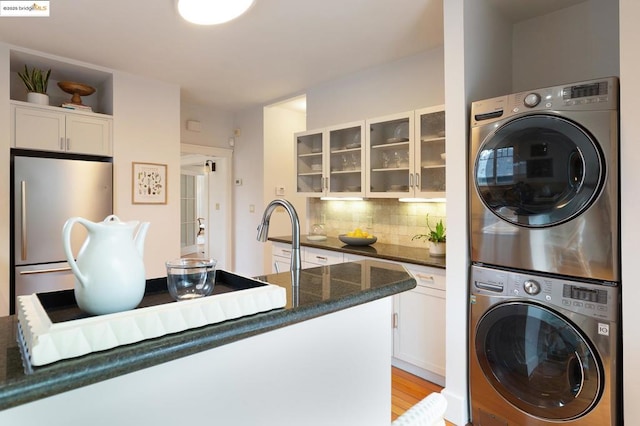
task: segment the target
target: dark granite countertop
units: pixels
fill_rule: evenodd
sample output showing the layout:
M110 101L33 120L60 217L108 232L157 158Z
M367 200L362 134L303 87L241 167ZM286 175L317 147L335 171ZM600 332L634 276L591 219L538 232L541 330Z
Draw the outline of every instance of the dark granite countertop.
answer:
M287 291L287 307L148 340L35 368L31 374L25 373L16 339L16 333L18 320L16 315L0 318L0 410L8 408L77 388L233 342L252 336L379 299L414 288L417 282L402 266L370 260L300 270L300 286L294 291L291 285L292 275L288 272L255 277L259 280L284 287Z
M300 239L301 246L305 246L351 254L414 264L419 265L441 268L446 268L446 257L434 257L430 256L427 246L423 248L409 247L398 245L381 243L377 242L369 246L356 246L346 245L335 237L329 237L324 241L309 241L304 234ZM292 240L291 236L268 237L270 241L286 243L290 244Z

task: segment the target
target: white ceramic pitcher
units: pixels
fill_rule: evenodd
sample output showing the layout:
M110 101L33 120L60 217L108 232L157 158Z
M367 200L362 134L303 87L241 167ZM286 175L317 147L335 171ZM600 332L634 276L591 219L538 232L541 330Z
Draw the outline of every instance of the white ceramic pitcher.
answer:
M142 223L134 238L134 231L138 225L139 221L121 222L117 216L110 215L101 222L95 223L80 217L74 217L67 220L62 230L63 244L67 260L75 276L74 292L77 304L85 312L98 315L123 311L135 308L143 298L146 284L143 258L144 240L149 226L148 222ZM88 235L79 251L76 262L71 247L71 229L78 222L88 230Z

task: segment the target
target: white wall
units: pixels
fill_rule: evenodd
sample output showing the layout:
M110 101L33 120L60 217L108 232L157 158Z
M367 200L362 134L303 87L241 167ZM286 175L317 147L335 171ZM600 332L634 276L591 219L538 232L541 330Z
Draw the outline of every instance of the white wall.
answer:
M640 352L640 313L636 303L640 298L640 272L636 265L638 249L637 245L640 232L640 201L637 186L640 181L640 168L637 163L640 158L640 120L638 120L637 101L640 97L640 57L638 53L638 43L640 37L637 19L640 15L640 3L636 0L620 0L620 34L621 128L621 195L622 295L622 319L624 331L623 356L624 380L624 416L628 425L634 424L640 417L640 372L636 365Z
M5 129L0 134L0 164L6 165L0 168L0 200L6 201L0 204L0 241L5 242L0 249L0 316L4 316L9 314L10 285L10 249L9 244L10 238L10 231L9 227L10 219L10 208L8 200L10 199L10 171L9 167L10 155L10 111L9 102L4 102L0 108L0 129ZM10 79L9 56L9 47L0 43L0 82L4 82L0 87L0 99L8 100L10 95L9 83Z
M306 113L289 109L276 104L264 108L264 154L263 165L265 172L263 184L263 207L276 198L284 198L292 203L299 217L302 232L306 231L307 224L306 197L301 197L296 194L294 159L294 145L293 134L306 129ZM269 236L278 236L291 235L291 221L289 216L283 208L278 208L273 213L270 220ZM264 244L264 273L271 273L272 269L271 260L271 244ZM285 196L276 195L275 190L276 186L285 186ZM258 210L261 215L264 208Z
M310 88L307 92L307 129L311 130L334 125L417 109L423 107L444 104L444 48L441 47L363 71Z
M264 207L263 184L264 175L263 170L263 141L264 137L263 122L263 107L255 107L238 113L236 120L236 128L240 129L241 135L236 138L234 153L234 179L242 179L242 185L234 185L234 236L235 272L248 276L255 276L263 273L264 255L264 244L256 240L257 233L256 229L260 221ZM254 205L254 211L250 212L250 205Z
M180 104L180 139L182 143L223 148L230 148L228 141L234 134L234 114L230 112L206 106L197 105L184 102ZM201 127L201 131L197 132L186 130L186 120L200 121Z
M618 1L591 0L553 13L518 23L513 26L513 92L603 77L619 75L618 23L619 15Z
M180 256L180 123L180 94L178 86L172 85L119 72L114 72L114 211L121 220L139 220L151 223L145 242L144 260L147 278L166 276L164 261ZM167 164L167 186L168 196L166 205L132 205L132 162L146 162Z

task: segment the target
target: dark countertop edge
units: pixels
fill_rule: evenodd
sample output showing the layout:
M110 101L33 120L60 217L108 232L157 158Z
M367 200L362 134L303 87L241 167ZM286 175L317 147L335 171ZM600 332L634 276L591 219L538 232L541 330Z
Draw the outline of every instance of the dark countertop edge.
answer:
M386 254L382 248L382 252L374 253L363 250L356 246L351 246L345 245L335 237L328 237L327 241L308 241L303 234L300 239L300 245L303 246L338 252L394 261L424 266L446 269L446 257L433 258L427 254L424 259L415 257L405 257L398 255ZM291 244L292 240L291 236L276 236L267 238L270 241ZM375 248L376 244L380 244L379 247L392 246L387 244L377 243L370 246ZM338 248L335 244L327 243L334 240L340 243ZM408 248L407 246L406 250L421 250L414 248ZM405 246L396 246L400 248Z
M413 277L381 288L368 290L336 300L321 302L315 305L289 309L278 309L241 318L151 339L101 352L94 353L77 358L59 361L48 366L38 367L37 374L27 376L34 379L25 384L21 381L7 382L0 391L0 410L6 409L95 383L234 342L246 338L373 301L415 288L416 282ZM17 327L17 316L14 316L14 328Z

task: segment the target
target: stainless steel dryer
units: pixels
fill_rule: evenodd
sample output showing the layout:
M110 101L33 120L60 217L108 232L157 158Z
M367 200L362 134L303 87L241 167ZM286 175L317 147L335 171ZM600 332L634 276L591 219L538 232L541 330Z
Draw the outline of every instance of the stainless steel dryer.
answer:
M551 273L610 282L619 282L619 205L618 80L613 77L523 92L472 103L469 186L471 255L473 263Z
M473 426L540 426L561 424L565 426L616 426L621 423L617 401L618 385L617 347L619 332L619 287L473 266L471 273L470 337L469 366Z

